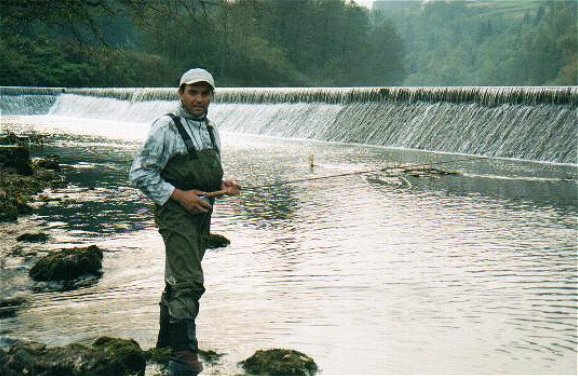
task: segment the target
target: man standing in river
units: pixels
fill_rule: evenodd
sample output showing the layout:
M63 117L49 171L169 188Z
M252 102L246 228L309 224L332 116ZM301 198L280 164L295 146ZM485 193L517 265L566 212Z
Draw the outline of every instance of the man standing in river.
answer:
M131 182L156 203L155 220L165 245L166 258L165 269L165 285L160 304L160 326L157 347L171 346L173 353L168 369L170 376L196 375L202 371L202 365L198 358L198 346L195 320L199 312L199 300L205 289L201 262L208 243L213 200L210 192L220 191L225 194L240 195L240 187L234 179L224 180L220 154L220 139L213 123L207 119L207 111L214 95L215 84L212 75L204 69L194 68L182 74L179 88L180 104L171 113L161 116L153 123L144 145L135 158L130 173Z

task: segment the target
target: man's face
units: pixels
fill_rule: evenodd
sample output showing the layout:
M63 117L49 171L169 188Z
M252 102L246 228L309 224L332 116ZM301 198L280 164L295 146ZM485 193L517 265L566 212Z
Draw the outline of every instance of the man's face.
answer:
M188 111L195 117L200 118L206 115L209 105L213 98L213 91L211 86L205 82L200 82L192 84L188 84L184 86L183 90L179 90L179 94L182 102Z

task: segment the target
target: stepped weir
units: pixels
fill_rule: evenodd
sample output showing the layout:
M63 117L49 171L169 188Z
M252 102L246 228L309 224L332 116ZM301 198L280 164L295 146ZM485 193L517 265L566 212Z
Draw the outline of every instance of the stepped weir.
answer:
M379 88L218 88L210 114L223 131L340 142L510 158L553 163L577 164L577 129L578 87L417 87ZM1 91L0 103L3 115L45 115L135 122L148 122L171 109L178 98L175 88L50 88L4 87Z

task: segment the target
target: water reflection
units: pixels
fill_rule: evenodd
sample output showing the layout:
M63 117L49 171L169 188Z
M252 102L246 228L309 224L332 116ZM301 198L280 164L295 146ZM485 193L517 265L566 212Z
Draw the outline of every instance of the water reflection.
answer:
M468 195L475 194L505 202L510 201L520 204L530 204L542 206L553 206L563 210L573 211L578 205L578 195L571 192L578 192L578 180L574 178L568 179L564 177L520 177L514 178L503 176L488 176L472 174L467 174L461 177L447 177L443 179L422 179L410 178L412 184L417 185L422 188L446 192L459 195Z
M259 191L248 191L238 203L239 212L238 214L239 218L245 225L254 226L260 229L266 229L270 227L286 228L291 226L295 212L301 204L292 193L293 188L287 187L273 187Z

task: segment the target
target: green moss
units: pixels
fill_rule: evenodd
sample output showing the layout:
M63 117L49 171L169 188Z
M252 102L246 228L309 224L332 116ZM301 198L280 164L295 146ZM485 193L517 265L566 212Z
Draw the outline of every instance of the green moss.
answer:
M145 354L141 349L137 341L131 340L107 337L100 337L92 345L93 349L104 352L105 358L108 359L114 359L117 367L128 370L133 369L140 369L145 367L146 363L146 358Z
M203 350L199 349L198 353L202 360L211 365L215 365L219 363L220 359L226 354L224 353L217 353L216 351L210 350Z
M130 353L136 351L142 352L138 343L132 339L128 340L104 336L97 339L92 345L94 348L118 354L126 353Z
M170 347L165 347L161 348L152 348L146 351L146 356L148 361L154 363L164 366L167 366L169 361L172 356L172 351Z
M317 371L317 366L313 359L303 353L293 350L275 349L269 350L259 350L252 356L241 363L244 370L250 374L259 375L282 376L307 376L314 375Z

